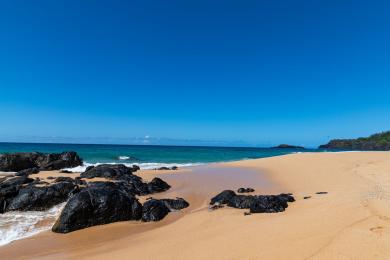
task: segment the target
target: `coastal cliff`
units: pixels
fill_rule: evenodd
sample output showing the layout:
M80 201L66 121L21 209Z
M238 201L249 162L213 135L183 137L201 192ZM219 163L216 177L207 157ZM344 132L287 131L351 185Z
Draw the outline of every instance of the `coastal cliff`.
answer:
M332 140L327 144L319 146L320 149L330 149L353 150L380 150L384 151L390 150L390 131L374 134L368 137L363 137L355 139L336 139Z

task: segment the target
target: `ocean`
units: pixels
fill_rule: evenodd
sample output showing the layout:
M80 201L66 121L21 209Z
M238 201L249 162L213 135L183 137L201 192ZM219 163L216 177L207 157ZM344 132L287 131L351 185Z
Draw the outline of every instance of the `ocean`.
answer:
M208 147L186 146L161 146L139 145L108 145L86 144L60 144L26 143L0 143L0 153L27 152L35 151L47 153L70 151L74 151L78 153L84 161L84 165L72 170L77 171L83 171L87 166L105 163L121 163L127 165L137 164L143 169L152 169L165 166L168 167L174 166L183 167L192 166L216 162L224 162L248 159L252 159L269 157L293 153L310 151L311 152L320 151L313 149L284 149L262 148L230 147Z

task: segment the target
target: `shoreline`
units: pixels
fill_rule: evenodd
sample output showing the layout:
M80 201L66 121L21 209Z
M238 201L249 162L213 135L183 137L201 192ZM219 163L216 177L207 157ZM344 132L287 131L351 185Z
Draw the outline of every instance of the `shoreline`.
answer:
M11 258L51 258L55 257L71 259L80 257L97 259L112 258L139 257L166 259L206 259L212 257L218 259L251 259L255 258L274 259L308 259L312 258L321 259L338 258L345 256L357 259L370 259L390 257L388 250L390 243L390 152L371 152L313 153L307 152L266 158L242 160L233 162L208 164L189 169L168 172L149 170L135 173L145 179L158 176L172 185L172 190L159 194L153 194L156 198L180 196L190 201L190 207L182 212L174 212L161 222L155 223L142 223L122 222L94 227L64 235L53 233L49 231L0 247L0 257L4 259ZM211 197L226 189L236 189L242 186L256 188L255 194L273 194L292 191L297 201L291 204L285 212L273 214L257 214L249 216L243 216L244 210L225 208L210 212L206 208ZM329 192L324 195L314 194L317 192ZM303 196L312 196L304 201Z

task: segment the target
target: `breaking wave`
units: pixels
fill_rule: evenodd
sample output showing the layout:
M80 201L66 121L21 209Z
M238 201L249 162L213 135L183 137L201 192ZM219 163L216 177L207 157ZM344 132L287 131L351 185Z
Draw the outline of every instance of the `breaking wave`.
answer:
M154 169L162 167L166 167L170 168L174 166L176 166L180 168L183 167L187 167L196 166L204 164L205 163L159 163L151 162L149 163L121 163L128 167L132 167L133 165L137 165L142 169L147 170ZM103 164L119 164L117 163L89 163L85 162L83 165L72 168L67 168L63 170L65 170L73 172L84 172L88 166L97 166Z
M32 236L39 233L43 231L50 230L56 219L60 214L61 211L65 204L64 202L53 207L46 211L33 211L21 212L17 211L7 212L3 214L0 214L0 246L4 245L16 240Z

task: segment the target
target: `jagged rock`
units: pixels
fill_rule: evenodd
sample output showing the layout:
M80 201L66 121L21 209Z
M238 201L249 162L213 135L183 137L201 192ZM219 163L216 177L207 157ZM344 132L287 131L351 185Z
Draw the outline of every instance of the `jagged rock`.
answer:
M60 173L72 174L74 172L67 170L61 170Z
M54 225L52 229L53 232L62 233L66 233L85 228L97 225L106 224L120 221L133 220L140 220L142 213L142 206L134 196L125 190L123 184L119 184L110 182L98 182L85 188L70 199L63 210L60 216Z
M164 202L160 200L152 199L147 201L146 201L143 206L142 215L142 221L146 222L155 221L159 221L166 217L170 211L170 210Z
M85 171L88 171L94 168L96 166L88 166Z
M91 166L93 167L89 169L88 170L89 166L86 171L80 174L80 177L85 178L89 178L87 179L98 177L112 179L117 179L125 175L129 175L133 173L134 169L126 166L122 164L113 164L115 165L107 164L103 164L95 167Z
M76 181L70 177L66 177L60 176L61 177L57 177L54 181L54 183L64 182L68 182L73 183Z
M23 184L25 184L33 182L34 180L25 176L22 176L18 177L8 178L0 183L0 213L4 213L6 210L7 205L8 205L10 200L17 195Z
M0 154L0 171L19 171L32 168L38 168L41 170L58 170L64 168L75 167L81 165L82 161L76 152L71 152L55 153L47 154L35 152L27 153Z
M237 191L237 193L250 193L256 191L252 188L239 188Z
M32 174L36 174L40 172L39 169L40 168L35 167L34 168L30 168L28 169L22 170L16 173L15 176L27 176Z
M161 179L159 178L154 178L152 181L147 184L149 189L150 193L161 192L165 191L170 189L171 186Z
M215 197L211 199L210 205L217 205L227 204L227 206L236 208L245 209L250 209L250 213L267 213L280 212L285 210L288 206L288 202L292 202L296 200L292 196L287 194L271 195L259 195L255 196L251 195L236 195L233 191L229 190L225 190L219 194Z
M182 198L178 198L174 199L163 199L159 200L162 201L171 211L174 210L180 210L189 207L189 203Z
M235 192L231 190L225 190L213 198L211 200L210 205L219 204L219 205L223 204L227 204L232 198L236 196Z
M68 182L62 182L47 186L41 186L29 185L19 190L18 194L13 198L9 202L8 206L6 207L6 211L29 211L34 210L39 211L46 210L53 206L63 202L67 200L70 194L72 194L77 191L77 186L72 183Z

